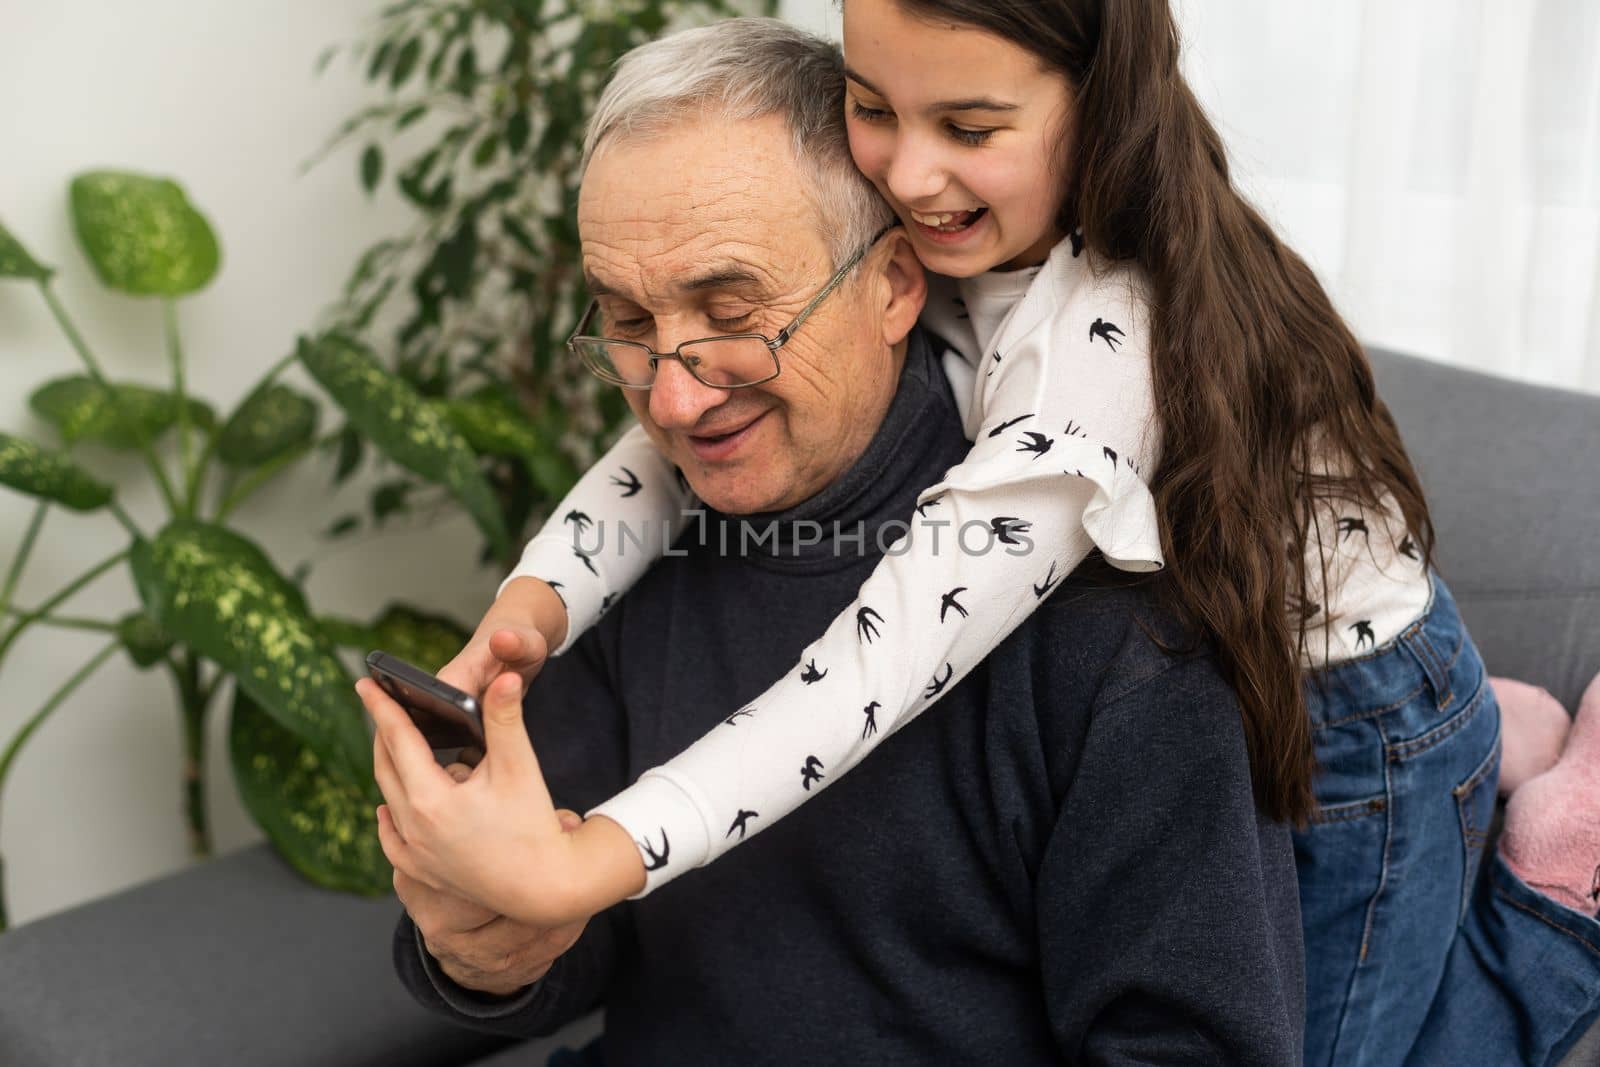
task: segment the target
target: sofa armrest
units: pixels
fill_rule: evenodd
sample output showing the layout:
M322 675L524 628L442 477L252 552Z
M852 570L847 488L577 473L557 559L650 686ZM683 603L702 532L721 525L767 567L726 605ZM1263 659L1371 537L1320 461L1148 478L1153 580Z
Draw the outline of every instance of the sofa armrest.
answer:
M258 845L0 935L0 1064L22 1067L204 1063L243 1067L468 1064L509 1044L505 1039L459 1029L432 1016L409 998L392 970L389 944L401 907L395 898L370 899L319 889L306 882L265 845Z

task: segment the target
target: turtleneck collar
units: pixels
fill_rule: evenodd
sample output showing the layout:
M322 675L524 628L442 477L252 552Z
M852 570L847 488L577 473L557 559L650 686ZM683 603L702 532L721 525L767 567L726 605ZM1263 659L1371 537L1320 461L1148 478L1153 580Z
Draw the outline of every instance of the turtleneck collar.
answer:
M706 508L703 538L691 526L687 538L712 550L762 565L817 569L836 559L841 566L891 545L904 530L921 490L934 483L967 449L958 412L938 357L942 344L917 327L910 334L896 392L874 436L854 463L821 492L793 507L780 511L737 516Z

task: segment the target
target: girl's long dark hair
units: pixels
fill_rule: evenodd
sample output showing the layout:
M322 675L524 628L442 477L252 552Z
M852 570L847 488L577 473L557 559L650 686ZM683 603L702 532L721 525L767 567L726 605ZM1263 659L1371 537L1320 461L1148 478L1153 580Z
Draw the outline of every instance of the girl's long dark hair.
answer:
M1240 703L1258 805L1269 817L1302 823L1313 810L1314 760L1300 664L1306 638L1285 604L1311 602L1305 563L1307 535L1329 501L1396 505L1425 560L1432 561L1433 531L1421 487L1388 410L1378 398L1365 354L1311 271L1233 187L1222 141L1179 71L1178 34L1167 0L895 0L906 13L968 23L1019 45L1068 78L1075 94L1075 120L1061 154L1066 193L1060 222L1064 233L1081 226L1086 246L1105 259L1137 261L1151 284L1151 360L1164 455L1152 478L1167 566L1156 581L1164 602L1212 645Z

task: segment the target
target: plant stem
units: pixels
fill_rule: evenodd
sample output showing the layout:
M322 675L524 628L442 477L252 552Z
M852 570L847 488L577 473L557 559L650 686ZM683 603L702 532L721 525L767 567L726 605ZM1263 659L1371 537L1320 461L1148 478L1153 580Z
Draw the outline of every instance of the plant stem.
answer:
M0 791L2 791L11 766L27 741L51 713L119 647L118 642L112 641L95 654L92 658L75 672L24 725L13 738L0 758ZM0 865L0 932L6 928L8 920L4 899L3 865Z
M174 300L169 297L162 300L163 324L173 377L173 389L177 403L177 424L180 462L179 469L183 473L187 491L183 501L185 510L181 513L181 517L192 517L196 503L194 496L195 471L191 465L189 412L186 391L184 362Z
M23 567L30 554L38 533L49 507L49 501L39 500L21 545L8 570L4 584L0 589L0 614L9 608L11 598Z
M234 410L239 410L265 392L282 372L298 358L298 346L271 367ZM220 433L213 436L193 473L188 493L198 515L200 477L209 465L220 437ZM218 496L218 513L215 520L220 523L238 502L233 491L233 472L229 470Z
M93 567L36 608L20 616L13 628L0 639L0 661L4 660L6 653L22 632L80 589L128 557L129 550L124 549Z
M205 791L205 726L209 693L200 686L199 662L191 651L185 649L179 662L169 660L179 691L185 747L184 786L191 856L204 859L211 854L211 847Z
M72 323L65 309L56 297L48 282L41 281L39 285L43 296L57 321L84 362L91 376L108 394L112 394L112 388L81 335ZM180 504L166 473L148 440L141 440L138 446L154 476L170 510L175 514L181 514Z
M101 620L67 616L51 615L37 615L24 609L9 606L5 613L21 616L32 616L32 621L41 624L73 629L113 633L117 630L117 624Z
M143 538L143 532L117 501L112 500L108 506L114 515L129 533L137 540Z

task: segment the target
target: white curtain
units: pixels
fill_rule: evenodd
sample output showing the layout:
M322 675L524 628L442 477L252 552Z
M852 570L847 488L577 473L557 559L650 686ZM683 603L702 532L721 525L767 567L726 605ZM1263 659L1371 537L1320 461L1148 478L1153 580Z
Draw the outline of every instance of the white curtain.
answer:
M1600 393L1600 2L1587 0L1180 0L1187 74L1227 139L1239 182L1321 276L1362 339L1502 375Z

